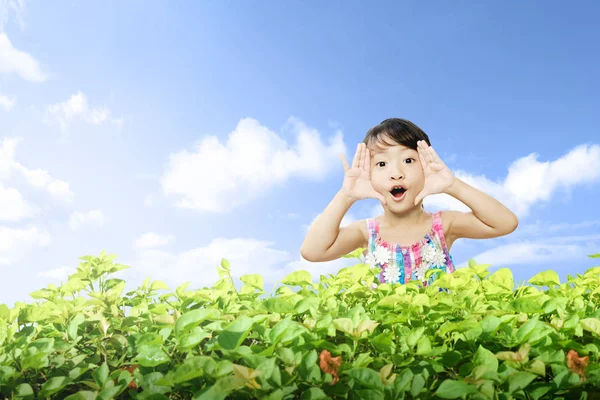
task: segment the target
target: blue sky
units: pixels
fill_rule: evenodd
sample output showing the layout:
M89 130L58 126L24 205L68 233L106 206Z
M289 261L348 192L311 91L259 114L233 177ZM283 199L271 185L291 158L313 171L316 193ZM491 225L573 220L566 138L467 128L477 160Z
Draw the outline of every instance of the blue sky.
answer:
M453 248L453 258L460 266L470 259L511 268L518 282L546 269L555 269L563 279L597 264L586 255L600 252L600 213L596 203L600 193L600 78L600 55L592 50L597 47L599 4L590 1L567 7L558 2L465 2L378 2L376 6L360 2L116 2L62 2L49 4L19 0L0 0L0 303L28 299L28 293L65 278L77 265L79 256L108 251L133 268L122 274L132 288L149 275L175 286L191 280L191 288L213 283L221 257L229 258L235 274L263 273L268 287L294 269L305 268L313 273L334 272L349 261L315 264L302 261L298 252L307 228L341 186L344 172L337 153L344 150L348 159L369 128L389 116L411 119L428 133L436 150L459 177L504 201L520 216L520 228L508 237L483 241L460 240ZM354 204L343 223L376 215L380 211L375 199ZM448 197L434 196L425 200L429 210L463 207Z

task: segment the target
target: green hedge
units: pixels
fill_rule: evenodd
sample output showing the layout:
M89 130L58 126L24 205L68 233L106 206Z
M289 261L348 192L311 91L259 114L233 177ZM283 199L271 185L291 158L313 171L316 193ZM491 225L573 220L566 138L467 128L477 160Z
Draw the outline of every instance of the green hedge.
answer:
M13 309L0 304L0 398L15 399L226 399L453 399L527 399L594 398L600 379L598 360L600 341L600 266L561 283L555 271L546 271L531 277L528 284L515 288L512 272L504 267L489 275L488 266L474 263L451 274L441 273L432 287L420 288L414 284L383 284L371 290L376 272L360 262L332 276L322 276L317 284L306 271L297 271L286 277L278 288L267 295L261 275L244 275L237 289L226 260L218 267L220 280L210 288L187 290L187 282L171 293L164 282L147 280L137 290L124 294L125 282L110 275L127 267L114 263L114 255L84 256L76 273L62 286L51 285L31 294L36 304L17 303ZM348 256L359 258L360 250Z

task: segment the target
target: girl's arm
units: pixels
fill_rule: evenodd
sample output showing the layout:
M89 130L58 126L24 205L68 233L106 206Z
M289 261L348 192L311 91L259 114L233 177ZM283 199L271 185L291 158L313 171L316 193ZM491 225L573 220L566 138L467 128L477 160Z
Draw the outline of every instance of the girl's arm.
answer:
M448 235L452 241L459 238L471 238L476 239L493 238L506 235L514 231L518 225L518 220L515 214L497 200L457 178L455 178L454 183L447 188L445 192L467 205L472 211L468 212L449 211L445 212L450 218L450 223L448 227Z
M309 230L301 247L301 256L308 261L314 262L329 261L339 258L366 244L366 239L362 232L361 226L364 221L356 221L340 229L340 224L343 217L355 201L368 198L377 198L385 205L385 198L373 188L370 179L370 153L364 143L359 143L351 167L346 161L345 156L341 156L345 174L342 187L320 216L315 220Z
M423 190L415 197L415 205L419 204L425 196L440 193L445 193L450 195L467 205L473 211L465 213L456 211L447 211L443 213L449 217L450 221L447 231L449 242L453 242L456 238L473 238L478 239L499 237L513 232L518 227L518 220L515 214L494 198L471 186L456 177L438 156L434 149L424 141L418 141L418 148L419 158L423 168L425 180Z
M339 191L323 212L313 223L309 229L300 250L301 255L306 261L315 262L331 261L351 252L364 244L365 239L360 228L361 221L356 221L340 229L340 224L343 217L354 202L355 201L351 199L341 191Z

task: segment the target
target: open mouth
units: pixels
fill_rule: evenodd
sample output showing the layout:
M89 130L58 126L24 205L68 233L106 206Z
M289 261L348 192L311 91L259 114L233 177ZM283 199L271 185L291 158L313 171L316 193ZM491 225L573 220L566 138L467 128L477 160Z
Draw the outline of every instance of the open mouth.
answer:
M395 199L401 199L406 191L406 189L401 186L394 186L390 192Z

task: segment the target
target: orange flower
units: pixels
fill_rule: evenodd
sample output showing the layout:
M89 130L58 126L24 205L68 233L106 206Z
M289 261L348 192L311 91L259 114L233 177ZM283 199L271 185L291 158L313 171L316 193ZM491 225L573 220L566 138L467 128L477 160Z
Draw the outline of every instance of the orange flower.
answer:
M121 367L120 371L126 370L131 374L133 375L133 371L135 371L138 367L138 365L136 364L134 365L123 367ZM127 387L135 389L137 388L137 383L136 385L135 380L132 380ZM115 384L117 383L115 378Z
M341 365L342 360L341 356L335 357L331 357L331 353L327 350L323 350L319 356L320 360L320 367L323 372L333 375L333 380L330 385L333 385L339 381L338 373Z
M574 350L570 350L567 356L567 365L570 370L576 373L581 376L583 382L586 380L585 374L585 370L588 364L589 360L588 356L583 357L579 357L578 353Z

